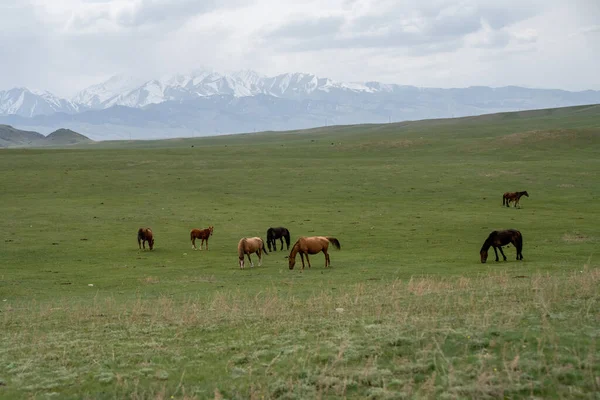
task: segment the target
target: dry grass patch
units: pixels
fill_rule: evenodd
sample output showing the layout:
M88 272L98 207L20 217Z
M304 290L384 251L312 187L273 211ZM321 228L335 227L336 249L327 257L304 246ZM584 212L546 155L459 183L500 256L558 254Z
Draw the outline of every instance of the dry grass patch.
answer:
M570 396L574 389L584 397L594 392L600 372L596 347L600 310L600 267L559 275L537 274L517 279L503 272L469 277L443 278L421 277L375 284L365 283L349 286L341 293L322 292L303 299L271 289L253 296L239 291L220 291L206 300L192 297L180 301L165 297L121 302L111 298L97 299L90 305L65 301L42 305L31 303L2 307L0 315L4 328L0 341L0 375L6 384L5 393L14 397L43 397L49 395L92 397L94 393L105 392L116 398L212 398L217 393L224 398L399 398L416 396L427 398L539 397Z
M571 233L566 233L562 236L562 240L566 242L575 243L587 242L593 239L588 236L577 232L573 232Z

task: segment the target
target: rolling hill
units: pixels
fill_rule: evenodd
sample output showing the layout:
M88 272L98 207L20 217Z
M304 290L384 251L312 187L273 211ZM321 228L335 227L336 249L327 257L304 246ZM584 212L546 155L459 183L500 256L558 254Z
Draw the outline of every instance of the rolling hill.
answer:
M67 129L59 129L45 136L37 132L17 129L9 125L0 125L0 148L17 147L32 147L55 146L66 146L78 144L92 143L93 141L87 137L71 130Z

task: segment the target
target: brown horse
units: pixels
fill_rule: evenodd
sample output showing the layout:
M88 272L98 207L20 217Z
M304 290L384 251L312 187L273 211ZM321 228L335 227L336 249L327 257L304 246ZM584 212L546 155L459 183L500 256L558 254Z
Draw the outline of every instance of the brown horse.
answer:
M519 230L509 229L507 230L491 232L485 241L480 251L481 263L486 263L488 256L488 249L493 246L496 258L495 261L499 261L497 250L499 248L505 262L507 259L501 247L510 243L515 246L517 255L517 260L523 260L523 256L522 254L523 240L522 235Z
M254 237L250 238L243 238L239 241L238 246L238 255L240 268L243 269L244 267L244 255L247 255L248 259L251 264L251 269L254 265L250 257L250 254L255 253L257 254L259 261L259 266L261 266L262 260L262 252L267 255L268 254L265 248L263 240L259 237Z
M302 261L302 270L305 267L304 258L305 255L310 269L311 267L310 261L308 255L316 254L322 251L325 256L325 269L330 265L330 258L328 252L328 247L330 243L339 250L340 248L340 244L338 240L332 237L315 236L313 237L300 237L294 245L288 257L289 265L290 270L294 268L296 255L299 253Z
M143 247L145 250L145 242L148 242L149 248L151 250L153 249L154 241L152 230L149 228L139 228L137 237L138 245L140 249Z
M199 229L195 229L191 230L190 235L190 239L192 243L192 247L195 251L196 250L195 241L197 239L201 239L200 250L202 250L202 245L206 240L206 250L208 250L208 241L209 237L213 234L213 226L209 226L209 227L201 230Z
M510 202L514 202L514 207L516 208L519 202L521 197L524 195L528 197L529 197L528 192L526 191L523 191L519 192L507 192L503 194L503 206L506 205L506 207L510 207Z

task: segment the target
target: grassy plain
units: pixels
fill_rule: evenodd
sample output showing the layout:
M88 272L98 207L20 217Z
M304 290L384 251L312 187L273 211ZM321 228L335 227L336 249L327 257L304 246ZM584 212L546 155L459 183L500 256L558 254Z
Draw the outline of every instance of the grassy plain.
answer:
M600 392L598 337L600 333L600 266L598 262L600 199L600 106L593 106L445 120L324 128L300 132L268 133L148 142L99 143L74 149L0 150L0 321L0 397L121 398L519 398L597 398ZM236 245L241 236L264 236L268 226L288 226L294 239L301 235L337 236L343 249L331 252L332 268L325 271L323 255L312 256L312 270L288 270L284 250L266 255L263 266L241 271L237 266ZM489 232L501 228L518 228L524 236L524 262L516 262L513 248L505 250L509 262L479 264L478 250ZM216 226L207 251L192 251L189 239L190 228ZM140 226L151 226L157 238L154 252L137 250L136 231ZM520 209L501 207L503 191L527 190L531 197L522 199Z

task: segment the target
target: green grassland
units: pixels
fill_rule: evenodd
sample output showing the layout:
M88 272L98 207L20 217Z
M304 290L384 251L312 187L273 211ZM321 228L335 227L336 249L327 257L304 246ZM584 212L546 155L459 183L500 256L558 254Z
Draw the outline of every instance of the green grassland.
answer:
M0 321L0 398L125 398L597 398L600 394L600 266L598 259L600 199L600 105L455 119L323 128L304 131L141 142L100 142L67 149L13 149L0 151ZM322 235L338 237L342 251L330 250L332 268L324 269L324 255L311 256L312 269L289 271L283 250L265 256L262 266L240 271L235 250L240 237L264 236L268 227L281 225L291 230L292 242L301 235ZM492 229L518 228L524 236L523 261L515 261L515 248L504 249L509 261L479 263L479 248ZM193 251L189 239L190 229L215 225L208 251ZM154 251L138 251L135 232L144 226L152 227L156 240ZM518 209L502 207L502 192L528 190Z

